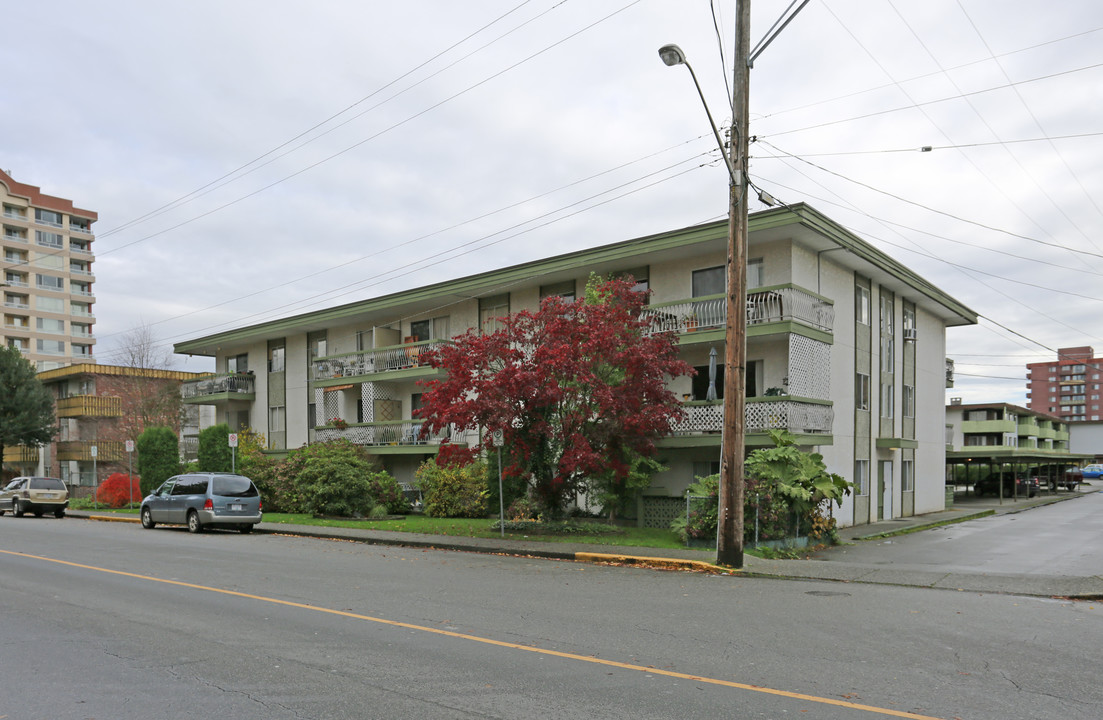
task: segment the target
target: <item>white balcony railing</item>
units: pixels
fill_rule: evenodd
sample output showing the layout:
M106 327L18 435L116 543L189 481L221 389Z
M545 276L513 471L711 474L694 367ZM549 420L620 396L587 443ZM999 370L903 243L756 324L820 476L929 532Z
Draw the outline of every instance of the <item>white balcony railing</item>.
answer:
M833 330L834 310L831 302L798 287L788 285L754 290L748 293L746 308L748 326L787 321L795 321L829 333ZM645 310L643 317L651 321L651 332L691 332L699 330L724 328L726 320L726 298L723 294L654 305Z
M450 428L438 433L432 433L425 440L419 437L422 420L407 420L403 421L350 424L342 429L331 426L315 428L316 438L320 443L343 438L357 445L372 446L401 446L436 445L445 440L453 440L453 433Z
M181 398L188 399L223 394L255 394L255 375L248 373L227 373L229 374L212 375L202 378L185 382L181 386Z
M831 434L834 408L830 405L782 396L769 399L748 398L745 408L744 431L752 433L759 433L774 429L783 429L800 434ZM673 428L673 435L680 436L714 433L720 433L723 428L723 401L689 403L684 408L687 417Z
M313 361L313 377L317 380L361 376L381 372L413 368L423 364L420 359L421 353L441 347L447 341L439 340L432 340L319 358Z

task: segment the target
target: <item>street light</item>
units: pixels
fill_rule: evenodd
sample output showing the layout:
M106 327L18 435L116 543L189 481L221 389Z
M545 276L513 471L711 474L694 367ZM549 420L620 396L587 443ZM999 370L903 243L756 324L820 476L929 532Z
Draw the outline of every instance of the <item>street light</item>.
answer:
M733 81L735 90L732 107L732 143L730 149L725 149L695 74L678 45L665 45L658 52L667 66L684 64L689 70L702 101L729 173L729 230L728 234L725 348L724 404L721 458L721 477L718 502L717 564L739 568L743 567L744 497L746 310L746 269L747 209L744 176L747 155L748 93L750 54L749 32L750 12L749 0L738 3L736 35L736 58Z

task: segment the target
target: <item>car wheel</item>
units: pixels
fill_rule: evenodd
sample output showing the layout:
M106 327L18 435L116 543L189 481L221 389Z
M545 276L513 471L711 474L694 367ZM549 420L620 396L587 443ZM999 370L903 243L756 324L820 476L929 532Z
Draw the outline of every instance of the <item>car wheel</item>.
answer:
M22 517L24 513L18 499L13 499L12 504L12 513L14 517Z
M57 509L54 513L55 518L56 518L60 519L65 517L65 510L63 509Z
M248 534L252 532L254 526L251 524L244 524L239 527L239 532L243 534Z
M140 513L141 524L144 529L153 529L156 525L154 521L152 521L150 509L147 507L143 507Z
M195 510L190 510L187 515L187 528L190 533L198 533L203 530L198 514Z

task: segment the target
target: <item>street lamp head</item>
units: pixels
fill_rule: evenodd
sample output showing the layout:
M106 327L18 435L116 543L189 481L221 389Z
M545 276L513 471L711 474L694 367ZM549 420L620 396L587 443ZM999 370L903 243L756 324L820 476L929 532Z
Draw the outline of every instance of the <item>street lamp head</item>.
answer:
M679 46L675 44L668 44L661 47L658 52L663 62L668 66L673 66L679 64L686 64L686 56Z

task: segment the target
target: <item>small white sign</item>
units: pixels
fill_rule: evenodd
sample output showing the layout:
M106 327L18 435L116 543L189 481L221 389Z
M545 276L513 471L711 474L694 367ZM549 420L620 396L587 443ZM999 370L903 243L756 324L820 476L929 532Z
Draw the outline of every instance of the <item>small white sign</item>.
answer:
M230 433L228 436L229 447L236 448L238 445L238 435L235 433Z
M134 452L135 444L133 440L125 440L125 449L128 454Z
M98 455L98 447L94 445L90 447L90 456L95 459Z

